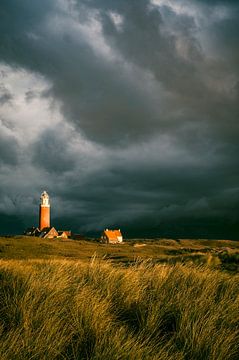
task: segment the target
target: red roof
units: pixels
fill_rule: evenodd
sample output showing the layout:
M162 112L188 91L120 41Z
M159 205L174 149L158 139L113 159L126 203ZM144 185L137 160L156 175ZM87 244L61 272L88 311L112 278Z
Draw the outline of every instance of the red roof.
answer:
M118 240L118 237L122 237L121 231L119 230L110 230L106 229L105 231L104 229L104 234L106 235L108 239L113 240Z

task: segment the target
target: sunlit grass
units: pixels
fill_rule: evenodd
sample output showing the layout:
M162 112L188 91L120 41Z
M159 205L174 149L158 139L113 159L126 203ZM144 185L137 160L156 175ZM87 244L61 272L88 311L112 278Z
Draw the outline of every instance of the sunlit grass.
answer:
M207 264L215 268L219 268L233 272L239 271L239 242L226 240L183 240L161 239L136 239L128 241L122 244L112 245L101 244L95 241L78 241L67 239L45 239L30 237L18 236L9 238L0 237L0 258L5 259L69 259L80 260L86 262L90 260L93 254L110 261L116 265L124 266L128 266L139 259L144 260L150 259L155 263L166 263L171 264L192 262L197 265L202 264Z
M239 275L233 276L212 270L208 266L182 265L155 265L150 261L136 263L128 268L114 267L108 262L95 258L89 263L73 260L0 260L0 280L1 284L0 297L0 358L4 360L21 359L107 359L111 360L126 359L172 360L179 359L238 360L239 342Z

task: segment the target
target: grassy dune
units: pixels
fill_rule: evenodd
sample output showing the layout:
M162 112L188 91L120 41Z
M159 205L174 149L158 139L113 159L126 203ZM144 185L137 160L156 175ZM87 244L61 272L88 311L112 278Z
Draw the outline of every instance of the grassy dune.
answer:
M155 240L138 239L127 241L123 244L115 245L107 245L92 241L78 241L67 239L45 239L20 236L10 238L6 237L0 237L0 258L5 259L73 259L88 262L91 258L93 254L110 261L116 265L129 265L139 259L145 260L150 259L155 263L167 263L171 264L192 262L196 264L207 264L215 268L221 268L235 272L239 270L239 242L227 240L184 240L154 239Z
M238 360L239 350L239 243L235 241L179 240L156 239L153 241L136 239L121 245L106 245L95 242L57 239L51 240L19 236L11 238L5 237L0 238L0 360L52 360L57 359L88 360L92 359L103 360L208 360Z
M1 285L0 300L0 360L40 359L80 359L117 360L121 359L178 360L184 359L191 360L237 360L239 351L239 275L234 276L202 266L175 264L177 265L154 265L149 261L136 263L128 267L115 267L110 263L94 258L89 263L76 260L8 260L0 260L0 281Z

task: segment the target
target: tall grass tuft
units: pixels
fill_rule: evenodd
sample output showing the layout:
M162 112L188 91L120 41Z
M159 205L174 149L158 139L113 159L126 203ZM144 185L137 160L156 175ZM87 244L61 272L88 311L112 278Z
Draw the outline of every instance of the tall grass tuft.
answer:
M204 266L182 265L154 265L150 262L136 263L128 268L117 268L104 261L93 259L90 264L66 260L36 260L26 261L8 260L0 262L0 359L5 360L33 359L37 360L72 359L117 360L121 359L178 360L234 360L238 359L239 345L239 276L231 276Z

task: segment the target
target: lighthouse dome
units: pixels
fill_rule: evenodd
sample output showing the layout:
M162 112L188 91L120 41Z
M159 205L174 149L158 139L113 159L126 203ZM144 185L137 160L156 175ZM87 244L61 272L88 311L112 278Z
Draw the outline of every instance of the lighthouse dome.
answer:
M50 204L49 197L48 193L44 190L42 194L41 195L40 199L41 201L41 205L49 206Z

